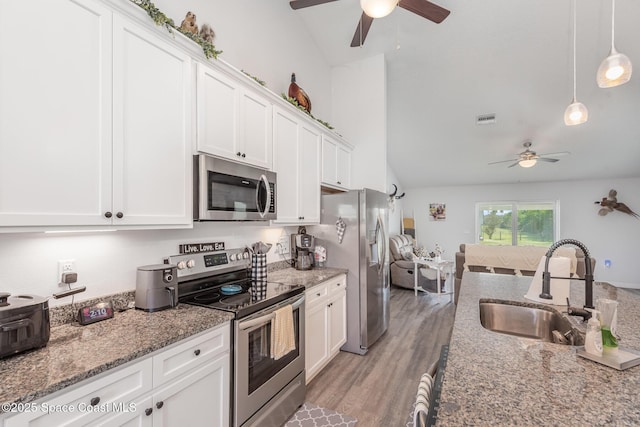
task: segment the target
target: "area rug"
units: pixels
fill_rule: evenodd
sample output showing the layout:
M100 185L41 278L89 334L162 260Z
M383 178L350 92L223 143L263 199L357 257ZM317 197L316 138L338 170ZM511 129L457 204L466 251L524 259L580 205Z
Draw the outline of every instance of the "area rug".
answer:
M293 416L289 420L284 427L352 427L357 425L357 419L310 403L305 402Z

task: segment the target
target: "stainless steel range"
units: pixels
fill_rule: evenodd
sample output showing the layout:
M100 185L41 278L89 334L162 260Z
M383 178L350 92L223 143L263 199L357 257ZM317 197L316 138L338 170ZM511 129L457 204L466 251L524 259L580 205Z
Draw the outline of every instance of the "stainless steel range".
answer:
M280 426L304 403L305 393L305 318L304 287L272 282L265 284L252 283L250 279L250 255L242 248L222 251L170 256L165 262L177 265L179 302L227 311L234 314L233 327L232 389L231 409L233 426ZM271 322L274 310L292 304L296 349L276 360L271 356Z

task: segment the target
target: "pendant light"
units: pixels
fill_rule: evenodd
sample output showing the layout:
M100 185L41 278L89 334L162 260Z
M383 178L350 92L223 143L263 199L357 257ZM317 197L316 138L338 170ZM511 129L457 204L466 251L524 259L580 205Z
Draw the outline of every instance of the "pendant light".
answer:
M386 16L390 14L396 6L399 0L360 0L361 7L365 14L372 18L381 18Z
M573 12L573 98L571 104L566 109L564 115L564 121L567 126L578 125L586 122L588 118L588 110L584 104L576 101L576 5L575 0L572 0Z
M598 69L597 74L597 83L600 88L605 88L617 86L625 83L629 81L632 73L632 65L630 59L624 54L617 52L614 43L614 32L615 0L612 0L611 48L608 57L603 60Z

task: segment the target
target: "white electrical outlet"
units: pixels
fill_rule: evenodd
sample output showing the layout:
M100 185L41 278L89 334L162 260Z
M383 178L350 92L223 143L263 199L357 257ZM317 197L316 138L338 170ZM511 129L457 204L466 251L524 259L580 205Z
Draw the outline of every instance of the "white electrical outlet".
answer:
M279 240L277 244L277 253L282 254L280 255L285 255L290 253L290 238L288 235L284 235L279 238Z
M59 260L58 263L58 275L57 279L59 283L60 282L62 281L62 274L65 273L70 273L77 272L76 269L76 260L74 259L69 259L65 260Z

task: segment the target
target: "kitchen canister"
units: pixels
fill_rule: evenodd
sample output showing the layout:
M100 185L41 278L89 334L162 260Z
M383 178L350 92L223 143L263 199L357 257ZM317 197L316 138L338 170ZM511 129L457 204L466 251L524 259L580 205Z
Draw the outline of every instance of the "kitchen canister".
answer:
M266 297L267 283L267 254L252 254L251 275L251 291L254 302L262 299Z

